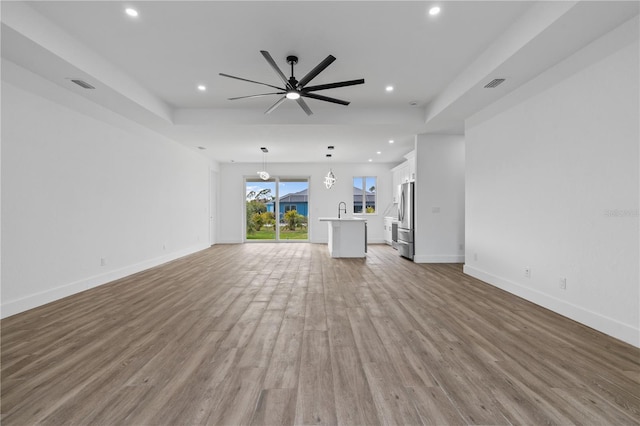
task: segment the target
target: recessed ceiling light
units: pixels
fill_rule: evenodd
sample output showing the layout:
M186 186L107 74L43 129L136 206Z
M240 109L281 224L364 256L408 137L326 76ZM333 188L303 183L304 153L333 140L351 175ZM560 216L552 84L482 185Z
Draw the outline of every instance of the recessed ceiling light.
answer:
M389 144L393 144L394 142L394 140L389 140Z
M388 86L384 89L388 92L392 92L394 89L394 87L389 85L390 86Z
M379 155L381 154L381 151L379 151L375 152Z
M370 158L367 160L370 162L374 161Z
M197 88L200 91L206 91L206 86L202 85L198 85Z
M437 6L435 6L429 9L429 15L434 16L439 14L441 9Z
M138 15L138 11L132 8L127 8L126 10L125 8L125 13L130 16L133 17L137 17Z

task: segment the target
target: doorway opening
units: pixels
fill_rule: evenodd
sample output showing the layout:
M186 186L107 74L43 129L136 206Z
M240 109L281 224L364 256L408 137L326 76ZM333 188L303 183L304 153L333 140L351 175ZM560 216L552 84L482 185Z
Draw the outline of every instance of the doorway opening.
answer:
M245 179L245 241L308 241L309 229L308 215L309 211L309 178L287 178L273 177L267 181L252 177Z

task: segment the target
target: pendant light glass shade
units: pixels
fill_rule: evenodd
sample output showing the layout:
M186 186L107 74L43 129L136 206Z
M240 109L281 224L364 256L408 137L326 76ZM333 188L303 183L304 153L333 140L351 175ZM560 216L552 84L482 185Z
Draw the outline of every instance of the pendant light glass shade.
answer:
M268 152L267 148L263 147L261 149L263 153L263 164L262 171L258 171L257 173L260 178L265 181L269 180L270 176L268 172L267 173L266 162L266 153Z
M331 189L334 184L335 184L336 180L336 178L333 172L331 166L329 171L325 177L324 181L326 189ZM332 154L326 154L326 158L328 158L330 163L331 163L332 159ZM334 146L328 146L327 149L331 151L334 149Z
M324 181L326 189L331 189L334 184L335 184L336 180L335 176L332 171L331 168L330 170L326 176Z

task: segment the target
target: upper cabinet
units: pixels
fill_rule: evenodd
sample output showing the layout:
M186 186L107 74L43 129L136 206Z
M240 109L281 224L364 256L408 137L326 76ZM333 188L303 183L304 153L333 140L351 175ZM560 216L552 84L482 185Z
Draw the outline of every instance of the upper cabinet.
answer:
M416 179L416 151L414 150L403 156L407 159L406 163L408 163L408 181L413 183Z
M394 204L399 202L399 186L403 183L415 181L416 173L416 161L415 150L414 150L404 156L407 160L395 167L391 169L394 192L393 200Z

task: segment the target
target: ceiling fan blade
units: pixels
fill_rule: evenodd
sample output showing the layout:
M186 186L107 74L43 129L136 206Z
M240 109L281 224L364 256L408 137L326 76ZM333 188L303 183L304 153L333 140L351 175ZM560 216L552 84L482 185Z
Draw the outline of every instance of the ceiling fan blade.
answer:
M330 102L343 105L348 105L351 103L348 101L346 101L334 98L324 96L311 93L301 92L301 96L324 101Z
M258 84L266 86L280 90L285 90L285 89L265 83L260 82L243 78L230 75L223 73L219 73L220 76L222 76L239 80Z
M284 96L281 98L267 110L266 109L265 114L269 114L270 113L274 110L281 104L286 100L286 96Z
M364 79L359 79L355 80L352 80L332 83L313 86L306 87L302 90L306 92L314 91L323 90L360 84L364 84Z
M299 105L304 111L308 116L312 115L313 113L310 109L305 101L301 97L296 100Z
M337 59L334 56L330 55L326 58L301 79L298 84L300 87L304 87L308 83L314 78L334 61Z
M261 50L263 51L260 51L263 56L278 75L281 79L285 85L286 88L291 88L287 78L286 77L277 65L271 56L268 51L267 51Z
M228 98L228 100L236 100L241 99L254 98L272 95L280 94L284 94L287 92L271 92L273 93L258 94L254 95L244 96L238 97Z

